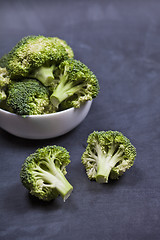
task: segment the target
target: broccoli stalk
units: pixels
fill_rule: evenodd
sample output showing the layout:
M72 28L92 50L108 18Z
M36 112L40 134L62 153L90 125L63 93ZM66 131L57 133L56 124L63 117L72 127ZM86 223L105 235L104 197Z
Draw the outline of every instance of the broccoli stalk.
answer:
M32 78L34 78L40 81L44 86L48 86L52 85L54 81L54 77L53 72L55 68L55 66L53 65L49 66L50 67L46 66L42 66L36 69L30 76Z
M54 161L55 160L51 161L47 158L44 159L46 160L41 161L41 163L40 165L36 165L33 169L34 178L38 181L40 178L41 180L41 188L43 188L44 187L53 189L54 188L59 192L62 197L64 201L69 197L73 189L73 188L70 183L69 183L60 169L55 165ZM47 169L43 169L44 166L48 168Z
M82 156L82 162L86 168L86 172L89 178L95 180L99 183L107 183L109 178L113 179L117 179L128 169L133 165L136 154L136 150L127 138L121 133L117 131L111 131L103 132L105 131L96 132L96 131L89 135L88 140L87 139L88 144L85 151Z
M56 198L60 194L64 201L69 197L73 189L72 185L68 181L65 177L66 171L66 166L70 163L70 159L69 152L64 148L59 146L53 145L54 146L49 146L38 149L33 154L29 155L22 166L21 172L20 174L21 180L23 184L30 192L33 195L44 201L49 201Z
M109 181L108 180L110 173L112 169L119 161L123 160L124 148L123 146L119 146L118 150L116 152L117 146L116 144L112 144L109 150L108 151L107 155L102 152L101 148L97 148L97 155L98 153L97 162L97 168L96 181L100 183L104 183Z

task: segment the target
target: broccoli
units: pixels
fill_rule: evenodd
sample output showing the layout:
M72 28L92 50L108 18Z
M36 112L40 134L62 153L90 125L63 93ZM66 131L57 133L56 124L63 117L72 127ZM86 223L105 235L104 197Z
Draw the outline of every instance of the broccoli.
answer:
M57 37L49 37L50 40L57 46L62 47L62 50L64 48L66 52L65 55L67 52L67 58L73 58L74 56L73 50L71 48L66 42L65 40L60 39Z
M49 96L49 92L47 88L41 84L38 80L32 79L23 79L25 80L17 81L12 81L10 85L8 87L8 96L6 102L7 106L11 108L14 113L21 115L35 115L48 113L49 109L52 108L52 112L54 111L53 107L49 107L53 105L50 103Z
M33 195L44 201L49 201L56 198L60 194L64 201L69 197L73 189L71 185L65 177L66 173L66 167L70 162L70 156L68 151L64 148L60 146L52 145L54 146L49 146L37 149L34 153L27 157L22 167L20 174L21 180L23 184L30 192Z
M7 68L11 76L11 79L30 78L35 78L41 82L46 86L51 85L54 81L54 71L59 63L64 60L74 55L72 50L65 41L57 38L48 37L40 36L28 36L21 39L12 50L8 53L7 58Z
M7 97L6 93L6 89L10 82L10 78L8 73L6 69L7 68L0 67L0 101L5 100Z
M82 162L85 166L87 175L90 180L95 180L99 183L107 183L109 178L113 179L117 179L128 169L133 165L136 155L136 151L135 147L131 144L130 140L126 138L123 134L117 131L95 131L89 135L87 142L88 144L85 151L82 156Z
M74 59L68 59L60 63L58 70L57 70L59 74L59 82L50 97L52 103L56 108L60 107L61 110L68 108L73 107L77 108L80 107L80 104L88 100L92 100L92 98L96 97L99 91L99 86L98 81L96 77L93 73L86 65L79 61Z
M7 66L7 64L8 54L3 55L0 59L0 67L2 68L6 68Z

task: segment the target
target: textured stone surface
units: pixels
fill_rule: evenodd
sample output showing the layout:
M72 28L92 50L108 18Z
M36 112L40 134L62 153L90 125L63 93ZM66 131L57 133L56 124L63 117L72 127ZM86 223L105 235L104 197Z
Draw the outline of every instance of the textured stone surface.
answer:
M84 122L74 130L63 136L55 139L34 141L17 138L1 130L0 131L0 239L7 240L48 240L52 239L59 240L79 240L83 239L98 240L144 240L158 240L160 233L159 223L160 219L160 159L159 155L160 137L160 25L160 4L159 0L129 1L125 0L117 1L70 1L9 1L1 1L0 16L0 57L7 52L24 36L34 34L34 35L57 36L67 41L72 47L75 53L75 58L85 62L97 76L101 87L100 93L93 103L91 110ZM34 198L30 197L20 182L19 174L21 166L25 158L39 147L51 144L56 144L67 148L70 152L72 161L68 168L67 178L74 185L74 190L69 199L64 204L60 198L48 204L40 202ZM111 130L122 131L137 148L137 157L134 165L119 181L111 182L105 186L88 180L80 159L85 147L88 134L95 130Z

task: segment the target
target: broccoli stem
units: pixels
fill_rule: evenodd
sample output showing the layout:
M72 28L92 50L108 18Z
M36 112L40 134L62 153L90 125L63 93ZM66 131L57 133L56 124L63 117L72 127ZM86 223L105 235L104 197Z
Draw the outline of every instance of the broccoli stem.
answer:
M107 156L104 155L102 151L98 154L99 158L97 159L99 159L97 164L97 168L96 181L100 183L107 183L108 181L109 176L112 169L121 159L122 161L123 150L120 146L118 150L116 150L116 146L113 144L109 150Z
M72 185L69 183L59 168L57 168L57 172L56 176L57 180L56 189L58 190L64 201L65 202L66 200L70 195L73 189Z
M101 157L101 158L98 163L97 169L96 180L99 183L107 183L108 181L109 175L111 171L112 167L110 166L109 162L111 158L111 156L106 157L108 158L104 157Z
M49 67L45 66L40 67L35 70L30 76L30 77L35 78L41 82L44 86L48 86L52 85L53 81L54 81L54 77L53 72L55 68L55 66L53 65Z
M64 201L69 197L73 189L72 185L71 185L65 177L61 170L57 167L55 166L54 162L51 162L51 163L47 160L45 158L44 162L42 162L47 168L46 170L41 167L42 166L37 166L35 170L34 169L35 177L38 179L36 180L42 179L44 184L42 185L52 188L56 188L62 197Z
M67 82L67 77L66 75L62 75L60 78L60 82L55 90L51 96L50 99L53 105L57 108L58 108L59 104L63 101L77 92L80 91L84 84L82 83L75 86L74 87L72 82Z

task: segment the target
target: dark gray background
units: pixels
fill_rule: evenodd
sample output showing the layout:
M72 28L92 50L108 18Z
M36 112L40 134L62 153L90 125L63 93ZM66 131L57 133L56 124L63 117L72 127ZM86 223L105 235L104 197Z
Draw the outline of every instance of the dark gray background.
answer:
M160 144L160 25L160 1L135 1L124 0L118 1L92 1L88 0L74 1L46 1L1 1L0 12L0 57L11 49L22 37L32 34L37 35L56 36L66 40L74 50L76 58L87 64L99 79L101 90L99 95L94 102L87 118L74 130L64 136L47 140L29 140L18 138L0 130L0 240L48 240L52 239L59 240L78 240L83 239L100 240L144 240L160 240L160 156L159 152ZM20 182L19 173L25 158L39 147L53 144L60 145L67 148L70 153L72 163L67 167L68 172L67 177L74 187L74 191L64 204L61 198L49 203L43 203L30 196ZM95 130L111 130L122 131L137 148L137 157L134 166L118 181L114 181L107 184L98 184L88 180L81 162L81 156L85 148L88 134Z

